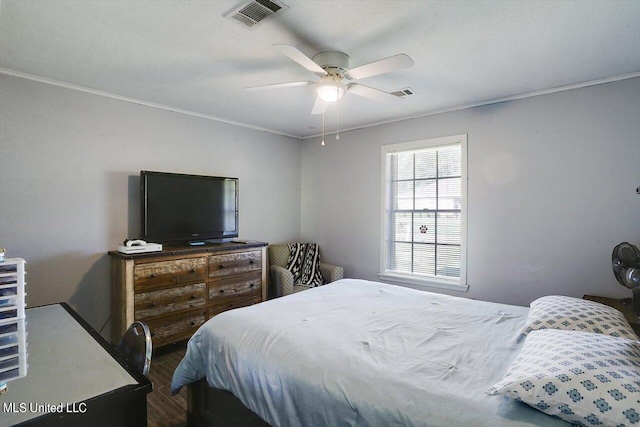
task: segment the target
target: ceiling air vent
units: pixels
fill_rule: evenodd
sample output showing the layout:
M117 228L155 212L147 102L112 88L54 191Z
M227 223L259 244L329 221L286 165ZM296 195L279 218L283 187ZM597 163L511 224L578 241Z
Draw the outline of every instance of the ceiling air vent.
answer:
M288 6L282 3L269 0L254 0L242 4L225 15L225 18L233 20L248 28L252 28L259 23L263 22L274 16L275 14L288 9Z
M401 97L404 97L409 96L415 94L414 90L410 88L405 88L392 92L390 92L390 94Z

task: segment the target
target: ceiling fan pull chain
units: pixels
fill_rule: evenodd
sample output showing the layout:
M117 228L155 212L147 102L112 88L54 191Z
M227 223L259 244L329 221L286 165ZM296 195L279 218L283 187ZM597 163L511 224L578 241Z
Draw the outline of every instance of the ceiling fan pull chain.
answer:
M324 146L325 144L325 114L323 111L322 116L322 138L321 145Z
M336 123L337 121L336 128L336 140L340 140L339 127L339 115L341 102L339 100L336 107Z

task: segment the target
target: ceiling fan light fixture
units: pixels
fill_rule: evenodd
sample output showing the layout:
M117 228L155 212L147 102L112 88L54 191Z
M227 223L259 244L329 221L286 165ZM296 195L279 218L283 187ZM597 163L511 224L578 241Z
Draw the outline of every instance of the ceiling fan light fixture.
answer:
M332 103L338 101L344 94L346 90L344 85L339 77L334 75L330 75L322 78L317 87L316 91L319 98L323 101L328 103Z

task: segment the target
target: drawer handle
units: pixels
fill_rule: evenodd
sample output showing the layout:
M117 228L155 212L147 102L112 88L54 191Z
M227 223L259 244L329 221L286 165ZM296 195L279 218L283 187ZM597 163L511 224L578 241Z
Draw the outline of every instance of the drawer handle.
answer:
M195 321L191 321L191 326L195 326L196 324L196 322Z
M156 307L157 305L157 303L153 302L151 304L152 307Z
M219 292L220 294L221 292L221 294L225 292L224 289L220 289Z
M219 269L221 269L225 268L225 265L221 264L219 265Z
M149 275L150 278L154 278L157 276L155 275L157 274L153 273Z
M196 298L196 296L195 295L191 295L190 298L191 300L192 298L192 300Z
M250 260L249 263L250 265L251 263L251 265L255 263L255 261L254 260Z
M189 271L192 273L195 273L196 272L195 268L193 268Z
M254 283L250 283L249 287L252 288L256 285Z

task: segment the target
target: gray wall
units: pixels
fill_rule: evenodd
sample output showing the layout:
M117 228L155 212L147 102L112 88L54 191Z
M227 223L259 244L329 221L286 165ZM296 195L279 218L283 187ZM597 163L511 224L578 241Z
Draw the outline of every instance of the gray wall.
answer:
M468 292L452 294L485 300L527 305L536 298L545 294L630 296L630 292L616 282L611 269L611 251L618 242L627 241L640 246L640 196L634 190L640 185L640 77L617 82L425 117L343 133L339 142L329 135L325 148L316 140L305 141L302 154L302 238L320 243L326 260L344 266L346 276L376 280L379 270L381 217L380 184L381 144L468 133Z
M301 149L299 140L157 109L0 74L0 246L7 247L9 257L22 257L28 261L28 306L67 301L95 328L101 328L110 314L109 259L106 253L127 237L137 236L139 231L139 170L150 170L238 177L240 181L240 237L274 243L299 239L300 229L300 169ZM102 334L108 336L109 326Z
M625 240L640 245L640 197L633 192L640 182L640 78L415 119L341 134L340 142L328 136L325 148L316 141L301 142L288 138L7 76L0 74L0 245L8 248L9 256L20 256L28 260L28 302L31 306L66 300L98 329L109 317L110 303L108 250L138 231L138 172L143 169L240 177L240 236L274 243L303 239L321 243L326 260L343 265L347 276L377 280L380 239L380 146L389 143L465 133L469 136L468 292L462 296L524 305L541 295L555 293L577 296L588 293L622 297L630 294L613 279L609 256L614 245Z

